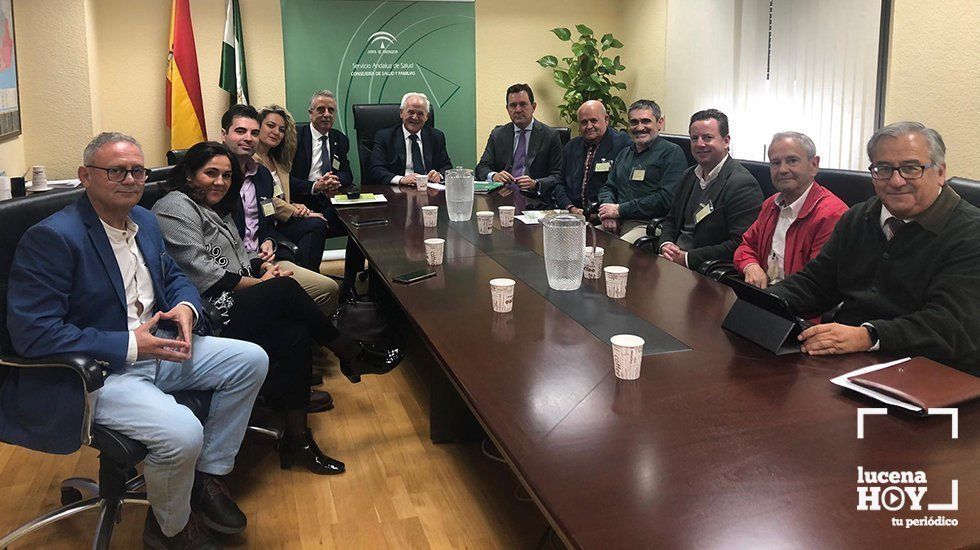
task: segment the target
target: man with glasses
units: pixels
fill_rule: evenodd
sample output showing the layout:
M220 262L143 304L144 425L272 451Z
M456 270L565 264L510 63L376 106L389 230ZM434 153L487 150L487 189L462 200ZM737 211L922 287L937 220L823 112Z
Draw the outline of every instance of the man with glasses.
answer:
M154 215L138 205L147 175L142 150L134 138L118 133L102 133L84 150L84 164L77 173L86 191L76 202L27 230L18 245L9 280L8 326L14 349L24 357L78 352L103 362L108 372L94 408L94 422L141 442L149 450L143 468L149 504L143 540L151 548L216 548L210 535L198 527L197 520L222 533L239 533L247 522L219 478L231 471L256 397L268 370L268 357L260 347L248 342L192 334L202 306L197 290L168 255ZM8 378L0 404L0 439L41 450L72 452L80 444L80 398L77 381L61 383L49 373L21 369L14 384ZM212 391L211 406L204 424L167 393L185 390ZM22 426L38 426L40 442L27 440ZM22 391L34 387L44 392Z
M963 200L946 184L945 145L939 133L917 122L898 122L877 130L868 142L867 149L876 197L856 206L844 214L821 253L803 269L768 290L785 299L800 315L821 314L841 304L833 322L814 326L800 334L803 353L817 355L880 351L896 356L921 355L980 376L980 260L980 210Z

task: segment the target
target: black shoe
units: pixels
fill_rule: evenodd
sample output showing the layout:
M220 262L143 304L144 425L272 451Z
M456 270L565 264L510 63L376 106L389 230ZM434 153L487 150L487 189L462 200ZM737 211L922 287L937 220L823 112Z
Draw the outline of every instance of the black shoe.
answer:
M401 350L396 347L388 348L379 345L362 342L358 342L360 349L355 358L340 358L340 367L343 374L353 383L359 383L361 375L370 374L384 374L391 371L399 364L403 357Z
M294 461L303 465L312 472L319 475L331 475L340 474L345 471L345 464L322 453L318 447L312 436L311 430L307 429L302 438L294 438L284 437L279 443L280 465L282 469L290 469Z
M311 390L310 400L306 408L307 413L316 413L330 410L334 408L334 400L332 396L329 392L320 390Z
M155 550L201 550L220 549L221 547L207 530L200 527L197 523L195 517L191 514L183 530L173 537L168 537L163 534L153 512L152 508L148 508L143 535L143 542L145 547Z
M243 532L248 520L231 498L219 476L199 472L195 472L194 484L192 489L191 500L192 509L198 513L203 524L216 532L227 534L235 534Z

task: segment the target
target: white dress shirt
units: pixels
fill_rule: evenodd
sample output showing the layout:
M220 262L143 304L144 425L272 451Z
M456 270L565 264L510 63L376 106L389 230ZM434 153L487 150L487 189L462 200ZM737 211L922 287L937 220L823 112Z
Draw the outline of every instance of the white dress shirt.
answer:
M718 175L725 164L729 160L729 156L727 153L724 158L705 176L701 166L697 165L693 171L702 190L706 190L709 185L718 177Z
M322 162L327 162L327 172L330 172L332 168L331 163L331 155L329 141L329 135L325 144L325 148L321 146L321 137L326 135L321 133L313 126L309 126L312 137L311 165L307 180L315 183L321 177L320 168Z
M780 209L779 215L773 236L770 257L768 261L767 275L772 284L785 278L784 264L786 241L786 236L789 228L798 217L805 201L812 187L812 182L798 199L790 204L786 204L781 193L774 202Z
M402 124L403 142L405 149L405 157L406 161L403 175L397 175L392 178L390 183L397 185L402 177L415 173L414 168L412 152L412 142L410 138L411 134ZM421 135L421 131L413 135L418 135L418 141L419 150L424 159L424 153ZM427 176L427 174L421 174L421 176Z
M136 241L136 235L140 227L127 217L125 230L116 229L100 219L119 267L125 291L127 315L127 328L129 333L126 363L135 363L139 354L134 330L154 317L155 294L150 273ZM190 303L185 301L177 305L186 305L192 310L196 324L198 312Z

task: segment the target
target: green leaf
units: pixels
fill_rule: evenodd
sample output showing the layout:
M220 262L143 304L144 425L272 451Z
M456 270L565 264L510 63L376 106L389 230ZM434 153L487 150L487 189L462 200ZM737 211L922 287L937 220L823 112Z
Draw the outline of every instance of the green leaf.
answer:
M611 70L615 68L613 61L608 58L604 57L602 59L602 67L608 70ZM540 59L539 62L540 64Z
M627 89L627 85L625 83L621 82L613 82L612 85L616 89L625 91Z
M604 45L609 44L614 38L612 34L610 33L606 33L608 34L603 35L601 39L601 43Z
M558 61L555 56L547 55L536 61L541 67L548 68L552 68L557 67Z
M613 38L611 42L609 43L609 47L614 48L621 48L623 47L623 43L618 40L614 38Z
M550 31L555 34L560 40L565 41L569 41L571 38L571 33L569 29L565 28L554 28Z
M573 43L571 47L572 51L577 57L582 56L584 50L584 46L582 44L578 43Z
M575 26L577 30L581 35L588 36L593 36L593 30L587 26L583 24L579 24Z
M564 88L568 88L570 84L570 81L568 73L562 70L557 70L557 68L554 72L554 79L558 85Z

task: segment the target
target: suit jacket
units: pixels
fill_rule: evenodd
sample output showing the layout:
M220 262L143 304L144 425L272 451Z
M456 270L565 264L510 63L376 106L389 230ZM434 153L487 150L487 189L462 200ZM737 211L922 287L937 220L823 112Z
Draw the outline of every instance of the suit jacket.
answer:
M8 326L14 350L25 358L64 353L78 353L106 362L111 371L123 371L129 343L125 291L119 267L104 229L86 194L82 194L78 201L40 222L25 233L18 245L10 274L8 300ZM0 391L0 439L18 445L46 452L71 453L80 447L84 399L77 376L60 369L11 369ZM137 205L130 213L131 219L139 226L136 241L151 276L157 310L166 311L184 300L203 312L198 291L167 253L159 227L153 213Z
M538 192L543 196L548 196L561 170L562 151L561 140L556 130L535 119L532 126L525 163L526 167L525 175L539 181ZM476 168L476 180L485 181L490 172L511 171L513 167L513 154L515 145L514 124L509 123L495 128L491 132L484 152Z
M577 207L584 208L581 202L582 183L584 178L584 165L587 145L583 137L579 136L568 142L563 149L560 173L555 179L552 196L554 201L559 208L566 209L573 204ZM631 145L631 139L627 133L610 127L600 141L593 156L592 168L596 162L609 162L615 159L619 152ZM596 201L598 191L606 181L610 171L600 172L592 171L586 190L586 199L590 202Z
M380 130L376 133L371 154L369 173L366 183L375 184L390 184L393 177L404 175L406 162L405 142L401 124L394 127ZM446 170L453 167L446 148L446 139L443 131L424 125L420 132L422 144L422 154L426 171L435 170L444 175Z
M256 174L252 176L251 180L255 188L256 200L258 204L265 199L272 199L274 195L274 181L270 171L259 163ZM275 215L263 216L261 205L258 206L258 221L257 240L259 244L268 239L275 241L287 240L285 236L278 231ZM238 210L234 217L240 237L244 238L246 226L243 210Z
M297 147L291 169L290 190L297 200L304 201L311 195L312 183L308 179L312 161L312 134L309 123L297 126ZM350 143L348 137L336 128L332 128L328 135L331 159L339 161L339 168L333 171L340 181L342 188L349 188L353 186L353 176L348 156L349 156Z
M711 201L714 211L705 217L695 227L693 248L687 251L688 268L696 271L704 261L711 260L732 261L734 252L741 242L744 233L757 217L763 201L762 192L756 179L736 160L729 156L717 177L708 188L703 198ZM662 225L662 230L657 249L664 243L676 241L684 225L684 215L694 187L698 183L694 173L695 165L685 171L671 208Z

